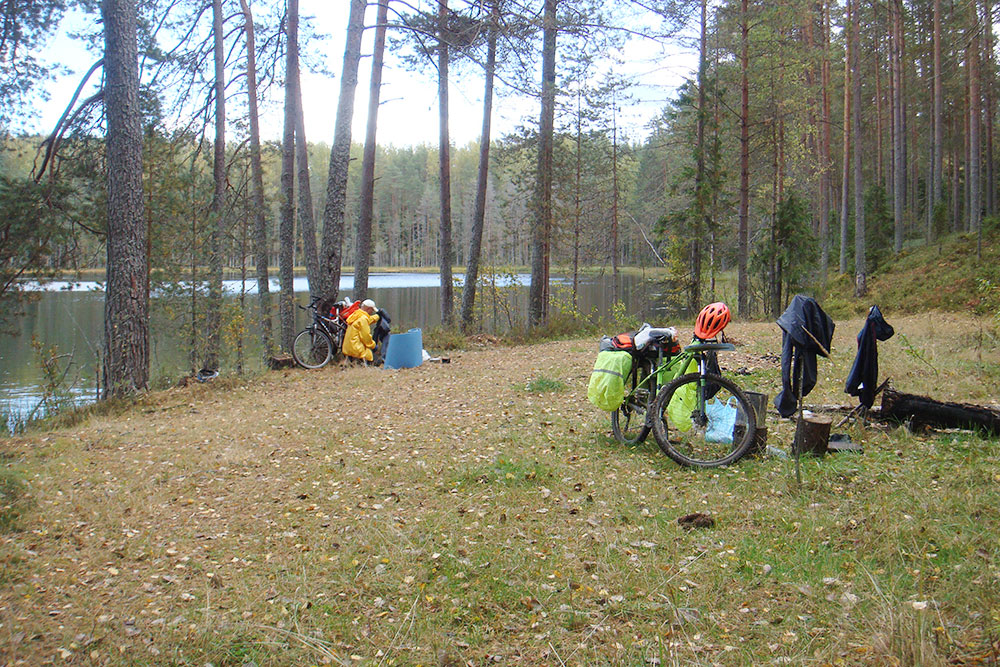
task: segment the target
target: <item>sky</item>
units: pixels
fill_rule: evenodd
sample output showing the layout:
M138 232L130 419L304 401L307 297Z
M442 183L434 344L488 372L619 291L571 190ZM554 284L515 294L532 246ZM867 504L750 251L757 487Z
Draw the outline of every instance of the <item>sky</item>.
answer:
M619 124L631 139L640 139L646 134L645 125L658 113L684 79L691 76L697 58L678 44L664 46L647 41L630 40L618 56L623 62L615 71L637 83L632 101L623 105ZM400 146L438 143L438 115L436 70L417 73L405 68L396 54L387 51L377 133L378 144ZM302 72L303 102L308 141L332 143L349 4L344 0L300 0L300 14L313 17L314 30L329 36L322 44L303 44L302 49L323 50L324 66L333 75ZM53 60L69 65L71 71L48 85L49 100L41 105L39 113L26 129L48 134L67 105L80 78L96 57L63 33L55 39L50 50ZM483 78L467 68L451 79L449 90L451 144L461 146L480 138ZM493 110L493 133L496 137L538 117L538 101L512 92L499 83ZM363 56L359 70L352 129L355 142L364 141L371 59ZM262 105L261 131L264 139L280 140L282 119L281 99ZM375 31L365 30L361 54L370 56ZM94 19L70 16L67 28ZM375 6L369 6L366 25L375 23ZM429 7L432 0L410 0L415 7Z

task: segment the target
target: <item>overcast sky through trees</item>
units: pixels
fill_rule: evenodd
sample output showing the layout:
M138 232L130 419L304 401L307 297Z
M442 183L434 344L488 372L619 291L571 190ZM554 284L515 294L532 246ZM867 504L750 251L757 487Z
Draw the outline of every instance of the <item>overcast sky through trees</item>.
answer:
M625 69L616 68L616 74L630 77L637 86L632 92L634 100L623 105L619 123L633 141L646 136L645 123L660 111L682 81L692 76L697 61L694 52L677 43L668 45L674 52L664 54L662 45L633 38L624 49ZM379 145L436 144L438 131L436 76L429 66L423 74L407 70L396 55L389 51L386 56L378 134ZM325 66L334 76L303 71L302 82L306 135L311 141L331 143L333 130L333 113L336 107L347 17L346 4L324 0L301 0L302 17L312 17L316 32L330 37L323 42L303 43L302 52L326 53ZM25 131L48 133L64 109L82 73L99 55L89 54L81 43L66 37L66 32L89 27L93 19L74 12L67 17L62 33L50 42L50 59L73 70L45 86L51 96L36 117L25 119ZM451 143L461 146L478 139L481 127L482 74L464 65L458 76L451 77ZM523 123L537 121L538 100L515 95L498 81L498 99L494 105L494 136L501 136ZM357 138L364 137L370 57L362 58L355 108L353 134ZM264 140L281 139L281 95L262 101L261 133ZM370 56L374 31L366 29L362 49L364 56ZM427 10L435 0L417 0L411 4ZM376 9L373 4L368 10L366 25L373 25Z

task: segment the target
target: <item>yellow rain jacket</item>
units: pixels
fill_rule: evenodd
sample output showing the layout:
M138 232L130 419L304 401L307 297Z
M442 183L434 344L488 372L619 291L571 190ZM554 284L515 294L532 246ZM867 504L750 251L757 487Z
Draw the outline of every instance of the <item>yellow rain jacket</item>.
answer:
M380 320L377 314L370 315L360 308L347 317L347 330L345 334L342 349L344 355L361 359L371 362L373 358L372 349L376 346L371 334L371 327Z

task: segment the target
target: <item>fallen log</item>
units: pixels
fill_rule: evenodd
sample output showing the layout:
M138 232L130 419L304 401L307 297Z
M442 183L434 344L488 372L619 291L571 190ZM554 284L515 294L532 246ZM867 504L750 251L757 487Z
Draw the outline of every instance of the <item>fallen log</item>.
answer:
M1000 435L1000 412L980 406L958 403L937 401L928 397L902 393L887 387L882 395L881 419L903 422L909 419L914 426L928 426L946 428L958 428L976 430L995 436Z

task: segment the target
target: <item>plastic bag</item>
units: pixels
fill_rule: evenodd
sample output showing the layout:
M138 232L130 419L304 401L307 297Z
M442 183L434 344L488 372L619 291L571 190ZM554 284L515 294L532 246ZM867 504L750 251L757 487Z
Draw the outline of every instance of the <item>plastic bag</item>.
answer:
M734 439L734 429L737 417L737 407L731 405L735 397L731 397L724 403L716 399L707 403L705 410L708 422L705 437L706 441L716 443L732 443Z

